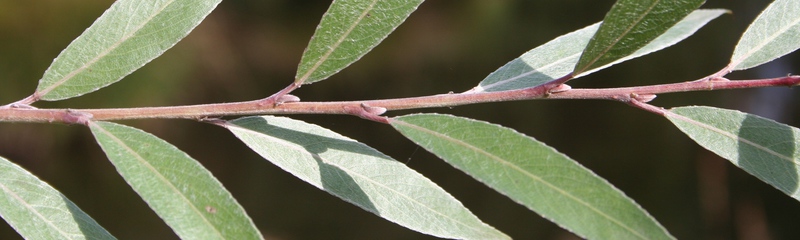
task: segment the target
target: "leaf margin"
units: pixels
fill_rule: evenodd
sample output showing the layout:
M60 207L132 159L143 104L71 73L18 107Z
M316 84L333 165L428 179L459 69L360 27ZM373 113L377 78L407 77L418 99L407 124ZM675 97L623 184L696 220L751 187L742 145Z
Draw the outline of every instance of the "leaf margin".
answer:
M582 51L598 27L596 23L557 37L528 51L520 56L510 61L487 76L475 87L465 93L490 92L521 89L537 86L565 75L569 74L576 63ZM726 9L699 9L694 11L658 37L632 54L607 64L582 73L572 78L576 79L612 66L616 64L636 58L668 48L688 38L711 21L726 13L731 13ZM556 58L544 60L545 65L539 65L535 61L542 61L541 56L546 53L555 51L550 49L564 50L564 44L576 44L581 45L579 50L571 52L558 51L561 55ZM531 68L525 72L506 78L496 76L513 67L518 68ZM528 80L524 78L533 74L543 74L544 78ZM695 26L686 26L694 19L698 19ZM667 38L676 34L680 35L676 38ZM504 85L514 85L519 87L504 87ZM658 46L653 46L658 43L663 43ZM533 82L530 85L524 82ZM496 80L492 78L501 78Z
M566 223L563 219L559 220L550 213L541 213L548 208L537 208L536 201L526 201L525 196L517 196L505 189L491 182L497 180L508 180L510 172L506 170L502 171L493 171L495 172L483 175L492 175L498 172L504 173L494 178L485 178L481 176L476 176L477 172L488 168L485 164L481 165L478 170L470 170L466 167L455 161L462 161L452 159L441 151L431 149L430 144L431 140L413 139L408 133L401 130L399 126L407 124L408 125L413 125L405 122L398 124L401 120L422 116L429 116L449 118L454 121L445 123L443 128L448 128L455 125L455 121L467 122L481 125L485 127L494 127L493 141L497 141L498 134L511 134L511 136L520 137L537 144L556 155L547 156L546 159L549 160L553 158L552 156L560 156L567 160L567 163L593 177L594 180L610 188L610 190L623 200L622 203L630 204L633 209L645 219L652 221L653 226L658 232L654 235L660 235L660 238L667 239L674 239L661 224L656 221L649 213L618 189L612 185L606 180L600 177L567 156L544 144L511 128L504 127L486 122L472 119L444 114L426 114L411 114L392 118L389 123L410 140L462 171L493 189L501 193L556 224L583 238L609 238L613 239L621 237L599 236L600 228L595 227L595 229L587 231L582 230L576 230L576 226ZM635 230L627 226L621 227L628 230L639 238L648 238L641 235ZM450 132L468 132L463 126L450 129ZM475 151L485 151L478 145L471 145L464 143L470 148L479 149ZM468 153L457 153L454 158L471 155ZM611 218L612 222L623 225L619 219ZM511 180L512 185L520 185L519 180ZM530 149L517 146L512 149ZM634 221L628 223L641 224L641 221ZM507 165L507 162L503 160L502 165ZM545 182L539 177L535 177L540 181ZM573 196L570 198L581 199ZM547 206L553 205L552 201ZM507 144L503 149L508 148ZM659 236L650 236L659 238ZM431 132L440 133L430 130ZM567 210L571 212L574 210ZM607 214L600 214L604 216Z
M57 101L81 96L93 92L117 82L142 67L174 46L191 32L219 4L222 0L204 0L206 8L197 15L194 20L189 22L185 29L181 29L168 44L162 42L160 48L155 53L137 60L125 73L116 74L112 77L101 76L106 79L95 79L93 83L82 83L77 85L90 85L90 88L76 91L62 90L69 87L63 84L74 80L76 75L89 74L94 70L100 70L105 71L105 69L95 69L89 68L101 61L108 60L121 45L129 43L131 39L136 37L138 31L150 26L151 20L160 16L164 12L173 12L166 10L178 1L186 1L182 5L203 6L196 1L178 0L171 0L145 22L138 26L133 33L122 34L122 38L109 46L105 50L95 53L91 50L83 50L96 47L98 41L103 42L104 35L119 35L102 28L111 28L113 32L121 27L113 25L121 23L119 18L130 17L135 12L126 12L126 9L138 9L134 6L138 0L120 0L115 2L82 33L69 44L53 61L44 73L37 86L36 90L30 98L34 100ZM82 54L95 56L83 63L73 63L72 58L83 58ZM62 65L67 65L68 73L60 73ZM154 45L139 46L136 48L146 48ZM53 92L57 90L66 91L65 93ZM156 41L164 41L162 39L150 39ZM141 4L147 4L146 0ZM77 64L81 67L72 66ZM116 61L123 61L121 58Z
M706 0L684 0L680 2L669 0L649 0L653 4L644 8L644 12L639 12L635 5L643 0L618 0L609 10L596 34L592 38L582 54L571 75L575 76L629 55L661 35L675 24L702 5ZM631 39L632 43L624 43L625 39L632 36L629 34L638 34L655 30L656 35L644 35L645 39ZM673 12L678 15L665 18L658 18L651 13ZM611 52L618 51L624 48L632 48L626 50L619 56L608 57ZM638 29L642 25L655 25L655 28L647 29ZM617 33L619 26L623 26L622 33ZM659 21L654 24L645 24L649 21ZM634 6L634 11L630 11L629 6ZM625 17L634 13L636 17ZM633 25L625 27L628 23ZM610 44L604 43L610 40Z
M16 200L24 203L12 204L13 207L5 206L5 201L0 201L0 216L25 239L45 239L53 236L48 234L50 229L60 233L62 237L67 238L83 237L93 239L117 239L100 225L73 202L53 187L20 166L0 156L0 169L11 170L15 172L3 171L0 180L0 199ZM47 224L35 224L36 218L27 218L21 219L15 216L9 216L12 210L20 211L16 206L24 205L23 209L32 212L33 216L41 218ZM44 208L50 212L54 210L59 210L69 216L62 216L57 220L51 218L55 214L44 214L34 208ZM16 193L20 191L36 191L36 200ZM60 199L61 201L56 200L57 204L48 204L53 202L48 200L46 205L42 203L41 199ZM77 228L77 232L68 232L76 230L71 228ZM10 194L10 199L4 197ZM30 204L33 200L37 204ZM30 205L37 205L36 207Z
M740 38L732 54L728 68L732 71L749 69L769 62L796 51L800 47L800 43L796 43L791 50L784 48L778 53L768 58L768 60L761 60L750 62L746 61L775 42L772 42L788 31L794 31L796 39L800 34L800 2L792 1L776 0L769 4L756 18L747 28ZM759 43L757 47L748 51L744 51L745 44L755 37L757 31L766 26L772 26L776 21L769 20L772 15L777 14L773 10L778 11L782 9L789 12L782 12L781 15L795 16L793 23L782 28L779 34L769 36L769 41ZM790 7L784 5L794 3L796 6ZM755 38L751 40L758 42Z
M224 239L228 237L241 237L253 239L264 239L242 207L214 176L196 160L173 145L154 135L133 127L111 122L97 121L88 121L88 125L98 144L125 181L172 230L181 238L197 238ZM178 176L164 172L165 168L156 167L142 155L150 155L155 147L163 148L167 154L171 154L177 157L170 162L183 164L185 168L175 169L169 169L177 172L192 171L189 175L194 179L193 183L200 181L207 183L200 187L196 184L187 184L175 183L180 180L186 180L186 176ZM136 160L145 163L138 167L143 167L148 173L155 172L152 176L166 186L168 194L179 196L178 200L161 197L165 193L152 192L164 190L163 188L141 185L141 181L148 181L149 175L136 175L135 170L125 169L131 165L124 165L116 156L113 147L120 147L127 153L133 155ZM206 226L186 225L187 217L199 218ZM118 146L106 144L101 141L101 137L110 137ZM159 146L155 146L145 143L140 146L133 146L138 140L155 142ZM210 188L214 191L188 192L199 188ZM187 210L194 215L181 214L183 210ZM203 235L210 230L216 236ZM173 209L182 206L189 209ZM133 136L140 139L125 139ZM223 220L214 219L215 217L226 218ZM154 159L159 162L165 159ZM196 200L203 197L207 199ZM236 224L230 223L236 220Z
M372 16L371 12L384 6L376 6L379 4L389 4L394 1L372 0L342 0L338 1L333 1L320 21L305 50L302 55L295 77L294 84L297 85L310 84L324 80L337 73L359 60L377 46L404 22L425 0L401 0L412 6L399 15L399 20L389 24L389 28L387 32L377 33L383 36L376 37L374 42L368 44L364 47L356 50L357 52L353 58L342 65L326 71L326 73L319 73L320 67L328 61L331 57L341 46L349 41L357 41L352 39L348 40L353 31L360 30L361 23L366 23L379 17L383 17L384 14L375 14ZM357 1L371 1L358 15L356 19L332 45L334 46L318 43L335 26L331 26L335 20L335 14L339 14L340 7L343 8L348 4L358 4ZM322 49L323 53L318 57L311 54L320 54L315 49ZM315 60L306 60L311 57ZM314 62L309 67L310 62Z
M508 239L509 237L483 222L474 215L455 198L436 184L414 170L384 154L364 144L330 130L317 125L290 118L266 115L264 116L256 116L244 117L229 121L223 125L233 133L233 134L266 160L271 162L277 166L303 181L329 193L343 200L396 224L421 233L444 238L477 238L500 239ZM320 179L313 179L308 176L319 177L323 176L320 164L330 165L336 167L340 170L345 171L341 163L335 163L335 160L324 160L330 157L320 156L316 152L332 154L340 154L331 149L342 144L355 144L358 149L368 152L359 152L361 154L375 157L391 165L397 170L403 170L415 177L409 180L422 181L438 192L439 196L450 202L446 208L457 208L462 217L466 217L473 223L458 223L458 225L469 226L472 224L479 224L479 226L474 226L468 227L475 229L478 227L483 229L477 229L475 235L465 235L461 232L455 233L446 233L450 230L436 229L421 229L419 224L411 225L404 220L400 221L390 216L388 217L381 214L378 208L381 203L369 200L372 206L365 206L334 191L325 188L325 182ZM347 143L322 145L315 142L304 143L315 148L323 147L327 150L309 150L305 153L314 153L312 157L317 162L317 166L307 166L303 169L313 169L312 174L304 174L299 172L291 167L286 165L285 162L300 162L301 157L295 157L290 159L283 153L275 153L267 151L261 148L252 147L254 141L243 139L250 132L266 135L270 139L275 139L280 142L289 143L305 148L306 145L300 145L296 141L306 141L314 136L305 136L310 135L333 139L329 141L343 141ZM280 129L290 124L300 123L305 128L289 129L305 135L296 135L293 139L277 137L260 131L251 129L253 125L246 121L260 121L257 119L268 120L273 120L275 131L276 132L285 130ZM360 163L356 165L361 167L365 166L369 167L370 163ZM425 221L430 225L430 219L427 217ZM427 205L422 205L426 208L434 209ZM256 123L260 126L267 126L262 123ZM241 126L250 124L251 128ZM362 189L367 188L358 186L352 186ZM349 175L355 179L357 175ZM353 159L348 159L351 163ZM236 131L242 131L237 134ZM287 158L282 160L279 158ZM272 133L276 135L279 133ZM293 146L290 148L297 148Z
M703 148L729 161L734 165L796 200L800 201L800 179L800 160L795 156L800 156L800 129L752 114L746 113L740 111L703 106L686 106L673 108L665 112L665 117L671 122L682 132ZM710 118L719 115L725 115L725 121L732 122L731 131L742 131L745 127L744 122L750 120L768 124L789 130L794 138L794 151L793 156L786 156L769 148L780 145L781 143L761 144L756 141L747 139L739 140L741 132L732 133L713 125ZM724 139L710 142L700 138L710 138L714 135L688 133L688 127L683 123L694 125L698 127L718 134L725 138L731 139L738 143L742 143L746 146L750 146L767 153L767 156L772 155L782 159L775 164L764 166L779 166L783 161L790 162L795 166L786 166L794 168L794 173L783 173L791 176L776 174L777 171L772 171L768 174L763 173L761 169L755 169L756 165L750 166L749 161L749 156L741 157L748 154L741 153L742 145L735 146L735 150L725 151L714 145L725 144ZM777 179L781 177L787 177L795 180L791 183L779 183L784 179ZM679 113L696 115L704 120L695 119ZM767 161L761 159L754 159L762 164ZM696 109L704 112L698 113L692 113ZM793 184L794 186L783 186L783 184Z

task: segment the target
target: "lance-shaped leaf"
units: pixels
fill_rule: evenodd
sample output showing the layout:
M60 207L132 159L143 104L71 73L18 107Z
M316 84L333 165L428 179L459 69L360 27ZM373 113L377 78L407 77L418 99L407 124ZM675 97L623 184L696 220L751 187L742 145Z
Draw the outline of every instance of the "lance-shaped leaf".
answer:
M488 76L476 87L468 92L488 92L520 89L534 87L568 74L572 71L586 45L597 30L599 23L598 23L559 37L529 51L518 58L511 61ZM651 53L671 46L689 37L706 24L727 11L720 9L709 9L707 10L696 10L656 39L632 54L607 64L582 73L574 78L581 77L619 63Z
M82 34L63 50L46 71L33 95L43 100L58 100L70 98L89 93L118 81L166 51L187 35L195 27L216 7L220 0L118 0Z
M0 214L24 239L116 239L102 227L57 190L19 166L4 158L0 157L0 207Z
M773 60L800 48L800 5L800 1L794 0L776 0L765 9L748 28L739 41L735 49L729 66L731 70L741 70L751 68Z
M299 178L315 186L381 217L415 231L443 238L468 239L507 239L507 236L482 222L457 200L434 183L415 171L370 147L324 128L300 121L282 117L262 116L241 118L227 123L227 128L252 149L266 159Z
M543 84L568 74L572 71L586 45L597 30L600 24L599 22L579 30L563 35L548 42L525 53L518 58L511 61L489 75L474 88L466 93L489 92L511 90L533 87Z
M421 4L424 0L338 0L333 2L323 17L301 59L295 79L295 84L307 84L323 80L340 71L359 59L376 46L392 32Z
M705 2L705 0L618 0L607 14L599 29L587 46L574 69L573 75L578 75L589 70L608 64L633 53L662 34Z
M703 147L730 161L735 165L794 198L800 201L800 166L800 129L776 122L772 120L733 110L694 106L674 108L668 111L666 115L678 128Z
M584 238L593 239L668 239L673 238L651 216L633 201L606 181L568 157L538 141L508 128L488 123L454 116L435 114L416 114L393 118L390 122L395 128L408 138L452 165L548 219Z
M163 220L183 239L259 239L263 238L242 208L216 178L198 162L174 146L155 136L135 128L108 122L89 122L90 128L97 141L122 177Z

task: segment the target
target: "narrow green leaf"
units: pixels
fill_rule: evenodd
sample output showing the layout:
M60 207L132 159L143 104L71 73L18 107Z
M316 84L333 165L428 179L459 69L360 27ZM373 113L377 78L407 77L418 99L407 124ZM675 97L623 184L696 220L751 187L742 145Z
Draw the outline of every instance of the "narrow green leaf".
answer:
M633 53L662 34L705 2L705 0L618 0L608 13L596 34L588 44L573 71L573 75L578 75L589 70L608 64Z
M183 239L259 239L263 238L242 208L216 178L198 162L172 145L157 137L138 129L109 122L91 122L90 127L97 141L122 177L165 222Z
M491 74L469 92L489 92L520 89L537 86L566 75L572 71L586 45L597 30L599 24L595 24L562 36L529 51L518 58L513 60ZM707 10L696 10L656 39L632 54L607 64L582 73L574 78L581 77L608 67L612 65L645 55L671 46L689 37L706 24L727 11L720 9L711 9Z
M118 81L166 51L187 35L195 27L214 9L221 0L118 0L82 34L61 52L44 74L34 95L43 100L60 100L75 97L94 91Z
M675 124L678 128L703 147L730 161L735 165L794 198L800 201L800 179L800 166L800 129L796 128L754 115L732 110L696 106L674 108L667 112L667 118Z
M715 19L725 13L729 13L731 11L724 9L701 9L699 10L695 10L665 31L665 32L631 54L604 65L586 71L576 76L576 78L590 74L618 63L622 62L652 53L674 45L692 35L698 30L704 26L710 21Z
M0 198L0 214L24 239L116 239L90 217L57 190L19 166L4 158L0 157Z
M482 80L477 87L472 89L467 93L490 92L521 89L538 86L568 74L572 71L586 45L597 30L600 24L599 22L579 30L563 35L527 52L506 64Z
M446 115L434 114L416 114L393 118L391 122L392 126L414 142L466 173L552 221L584 238L593 239L669 239L673 238L649 214L629 198L606 181L568 157L538 141L508 128L479 121Z
M252 149L266 159L299 178L315 186L381 217L415 231L443 238L470 239L509 239L505 235L482 222L457 200L431 181L415 171L370 147L324 128L311 124L283 117L262 116L241 118L228 123L227 128Z
M392 32L421 4L424 0L338 0L333 2L323 17L307 48L302 57L296 76L295 83L300 84L307 84L323 80L340 71L359 59L376 46Z
M792 52L800 48L800 8L800 1L796 0L776 0L765 9L748 28L742 36L733 53L729 67L733 70L741 70L751 68L773 60Z

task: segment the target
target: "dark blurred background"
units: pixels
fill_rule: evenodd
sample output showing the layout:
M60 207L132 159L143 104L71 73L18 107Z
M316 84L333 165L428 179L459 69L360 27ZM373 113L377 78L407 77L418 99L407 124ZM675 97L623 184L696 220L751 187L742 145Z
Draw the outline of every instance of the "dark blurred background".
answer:
M663 118L619 103L595 100L509 102L389 113L390 116L415 112L440 112L483 120L507 126L549 144L604 177L645 208L679 239L799 239L800 203L696 145ZM530 49L556 37L601 20L614 1L435 0L424 3L394 34L360 61L326 81L303 87L293 93L306 101L352 100L417 96L468 90L497 68ZM268 0L224 1L202 24L174 48L117 84L73 100L35 103L37 107L90 108L159 106L241 101L264 98L290 83L306 43L330 1ZM421 239L432 238L392 224L307 184L260 158L225 130L211 125L183 120L143 120L122 122L145 130L167 140L199 160L233 193L268 239ZM46 124L2 123L0 127L0 155L21 165L61 191L116 236L125 239L176 239L175 235L122 180L84 127ZM54 57L98 17L114 1L106 0L71 1L43 0L35 1L0 1L0 106L28 96ZM574 239L574 235L490 189L409 142L388 126L349 116L290 116L326 127L374 147L426 175L454 195L484 221L517 239ZM590 88L656 84L693 80L715 72L725 65L739 37L749 23L771 1L761 0L735 1L711 0L703 7L732 9L679 45L570 82L573 87ZM772 88L659 95L653 104L664 107L707 105L747 111L798 127L797 90ZM796 53L762 67L728 75L733 79L776 77L799 71ZM5 222L0 228L0 239L20 238Z

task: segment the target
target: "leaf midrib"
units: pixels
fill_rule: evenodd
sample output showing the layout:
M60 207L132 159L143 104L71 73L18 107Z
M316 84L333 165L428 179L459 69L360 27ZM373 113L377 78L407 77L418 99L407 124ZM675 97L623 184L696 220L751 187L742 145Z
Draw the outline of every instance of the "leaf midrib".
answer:
M481 86L484 91L493 91L492 88L501 86L508 83L512 82L516 80L530 75L536 73L544 73L549 70L550 67L556 66L562 63L580 56L580 52L567 56L557 60L551 63L540 67L541 68L531 70L510 78L505 79L483 86ZM552 81L552 77L548 76ZM520 57L518 60L522 60ZM529 87L534 87L533 85Z
M620 34L618 38L614 39L611 44L598 55L584 66L584 68L579 71L573 71L573 76L584 72L590 68L594 64L611 50L620 41L652 11L661 1L657 0L658 1L654 1L652 5L648 7L648 8L639 18L632 22L632 24ZM600 30L598 28L598 33Z
M294 81L298 84L304 84L311 75L329 58L332 53L336 51L343 42L348 38L350 34L361 22L374 7L379 0L373 0L370 4L344 33L338 40L331 45L328 46L329 50L323 54L317 62L301 77Z
M468 143L420 126L411 124L400 120L395 120L394 123L398 123L419 131L432 135L465 147L475 152L488 157L500 163L520 172L534 180L541 183L582 205L586 207L626 230L643 239L647 239L643 235L619 221L619 220L608 215L577 197L548 182L536 175L528 172L521 168L495 155Z
M119 138L101 126L93 122L89 123L94 126L98 129L104 134L110 138L119 145L123 147L129 154L133 156L144 166L153 173L159 180L170 188L173 192L178 194L185 203L194 211L196 215L200 217L206 225L213 229L217 236L221 239L225 239L219 229L207 219L197 207L170 181L163 175L143 157Z
M60 86L87 69L96 63L101 59L106 56L110 53L115 50L126 41L134 36L145 26L154 18L160 14L168 7L177 0L172 0L162 5L163 6L143 21L143 23L135 27L134 30L123 36L117 41L95 57L91 59L80 67L74 70L63 77L48 87L42 90L35 93L38 96L44 96L56 88Z
M367 177L349 170L349 169L328 161L318 154L312 153L301 147L301 145L282 139L265 134L258 131L241 126L234 123L226 124L227 127L235 127L240 131L249 133L259 137L270 139L273 141L302 153L306 153L317 157L327 164L333 165L346 172L364 179L373 184L388 190L414 203L423 207L436 214L462 226L475 230L479 233L482 231L455 219L452 218L414 199L387 186L374 181Z
M23 206L31 212L35 214L38 218L42 219L50 228L54 229L62 236L67 239L70 239L69 234L63 231L58 227L49 219L45 217L35 208L21 197L15 192L8 188L4 182L0 182L0 189L5 192L9 194Z
M772 150L765 146L756 143L749 140L727 132L721 129L715 127L695 120L673 112L671 111L666 111L664 112L673 118L678 119L697 126L717 133L734 141L741 142L756 148L757 149L779 158L797 166L800 166L792 157L786 156Z
M787 32L790 29L800 23L800 17L796 17L791 23L782 28L774 34L770 35L765 39L745 53L739 58L735 60L732 60L730 66L736 66L740 64L745 60L751 57L756 53L771 43L775 39Z

